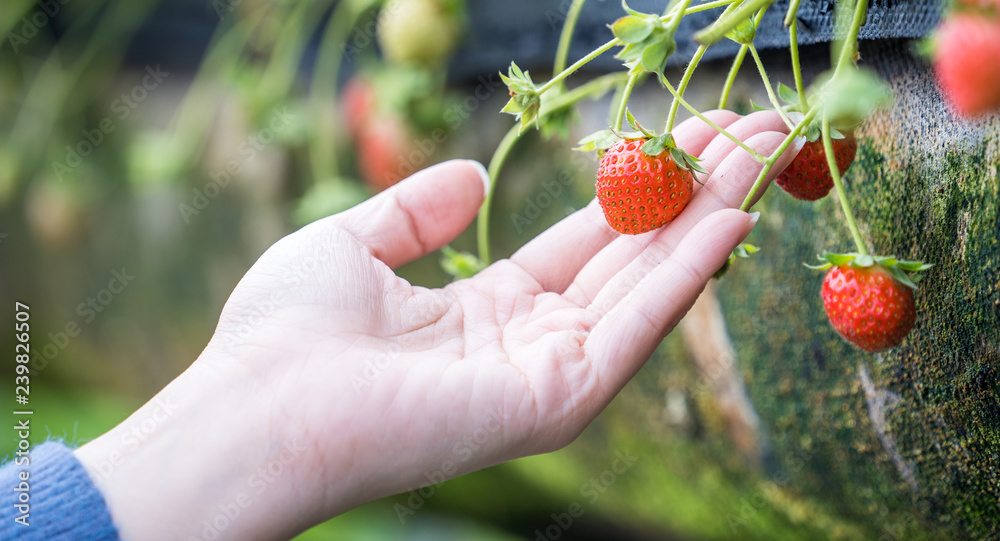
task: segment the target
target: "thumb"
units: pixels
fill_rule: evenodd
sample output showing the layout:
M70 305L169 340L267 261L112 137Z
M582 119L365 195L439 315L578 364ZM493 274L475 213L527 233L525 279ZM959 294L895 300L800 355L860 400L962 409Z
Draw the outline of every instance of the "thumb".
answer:
M391 268L410 262L440 248L458 236L475 218L490 185L487 171L479 162L468 160L451 160L420 171L387 190L351 209L325 219L351 234L370 249L373 255Z

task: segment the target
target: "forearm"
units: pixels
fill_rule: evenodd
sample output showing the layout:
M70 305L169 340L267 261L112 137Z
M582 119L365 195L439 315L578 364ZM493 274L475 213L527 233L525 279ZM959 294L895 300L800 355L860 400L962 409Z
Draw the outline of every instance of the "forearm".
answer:
M295 528L294 514L295 488L289 479L302 452L302 442L289 441L262 446L267 437L252 437L272 430L266 417L257 414L260 406L230 392L238 382L220 380L200 360L120 425L74 452L103 493L123 539L149 540L162 539L274 539L291 537Z

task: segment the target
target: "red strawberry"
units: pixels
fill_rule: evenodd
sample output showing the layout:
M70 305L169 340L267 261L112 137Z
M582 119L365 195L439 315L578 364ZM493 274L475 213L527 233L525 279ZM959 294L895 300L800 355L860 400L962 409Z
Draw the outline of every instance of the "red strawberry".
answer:
M830 267L822 287L822 296L828 317L835 330L848 341L869 352L877 352L897 346L909 333L915 323L916 313L913 290L896 279L885 269L877 265L859 268L848 264Z
M678 165L668 149L655 156L647 155L640 150L647 139L627 139L619 141L606 151L601 161L597 175L596 192L607 221L616 231L626 234L640 234L657 228L673 220L684 208L691 199L693 176L689 170Z
M1000 108L1000 22L971 14L956 14L943 22L936 31L933 63L937 81L945 96L959 114L966 116L980 115Z
M385 114L367 120L359 129L357 142L358 148L358 164L361 175L366 184L375 191L381 191L405 178L423 166L428 156L422 153L414 153L414 139L409 130L406 121L397 114Z
M776 179L777 184L796 199L812 201L819 199L827 195L834 186L822 140L818 139L806 143L792 162ZM832 139L836 163L841 174L845 172L853 162L856 156L857 144L853 134L847 134L843 139Z
M377 100L374 87L368 79L361 76L355 76L344 86L341 101L341 114L347 128L348 133L353 137L357 136L363 124L373 116L377 108Z

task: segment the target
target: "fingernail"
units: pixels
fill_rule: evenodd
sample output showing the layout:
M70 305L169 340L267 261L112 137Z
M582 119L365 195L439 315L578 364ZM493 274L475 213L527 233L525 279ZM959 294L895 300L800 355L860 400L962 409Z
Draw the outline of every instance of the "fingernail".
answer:
M749 214L750 220L747 227L746 232L747 236L753 230L760 217L760 211L755 211Z
M477 160L464 160L469 164L476 168L484 187L484 198L491 192L491 180L488 172L485 166Z

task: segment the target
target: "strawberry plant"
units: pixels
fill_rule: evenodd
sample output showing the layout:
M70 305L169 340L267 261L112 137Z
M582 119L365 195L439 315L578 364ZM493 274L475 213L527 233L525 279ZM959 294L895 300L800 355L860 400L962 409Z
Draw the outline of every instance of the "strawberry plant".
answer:
M568 113L576 103L616 90L610 127L581 139L577 151L596 151L601 159L594 188L609 225L621 234L643 234L663 226L683 212L700 169L697 159L677 148L672 133L681 106L735 143L764 165L739 209L748 211L782 154L798 140L801 148L791 165L777 177L777 184L798 200L814 201L836 191L846 228L855 242L855 251L848 254L827 253L820 268L830 268L821 293L832 325L847 340L867 351L878 351L897 346L911 330L916 317L913 292L920 274L931 266L920 261L899 261L894 256L872 255L858 227L842 177L854 160L858 144L854 132L873 112L887 105L892 97L887 85L871 70L858 65L858 34L867 17L868 0L837 4L837 27L846 29L833 44L831 67L808 85L802 76L797 33L799 1L792 0L785 15L793 82L773 86L754 43L757 28L767 10L773 9L774 0L717 0L694 5L692 0L672 0L661 14L640 12L623 3L624 16L608 24L611 39L571 64L567 59L568 45L585 0L574 0L566 17L550 80L538 81L513 62L502 77L511 97L502 111L515 117L516 122L498 147L487 169L494 185L510 150L530 127L547 136L564 132ZM787 125L788 135L773 153L762 155L692 106L683 97L707 49L726 39L740 46L719 96L719 108L726 109L737 72L749 56L757 70L771 107ZM672 100L663 131L645 129L628 110L633 89L652 77ZM677 30L684 16L712 9L722 9L716 21L694 34L698 46L678 81L670 81L664 70L677 49ZM614 49L624 68L570 88L567 82L579 70L598 57ZM478 224L479 266L490 263L489 223L492 189L480 212ZM993 3L970 3L962 9L979 13L980 19L997 14ZM975 63L952 54L950 62L962 64L955 70L969 76ZM759 250L747 244L735 251L726 266ZM983 78L968 83L982 92L995 92L996 86ZM958 103L975 102L974 111L989 100L956 93ZM626 120L633 131L622 131Z

